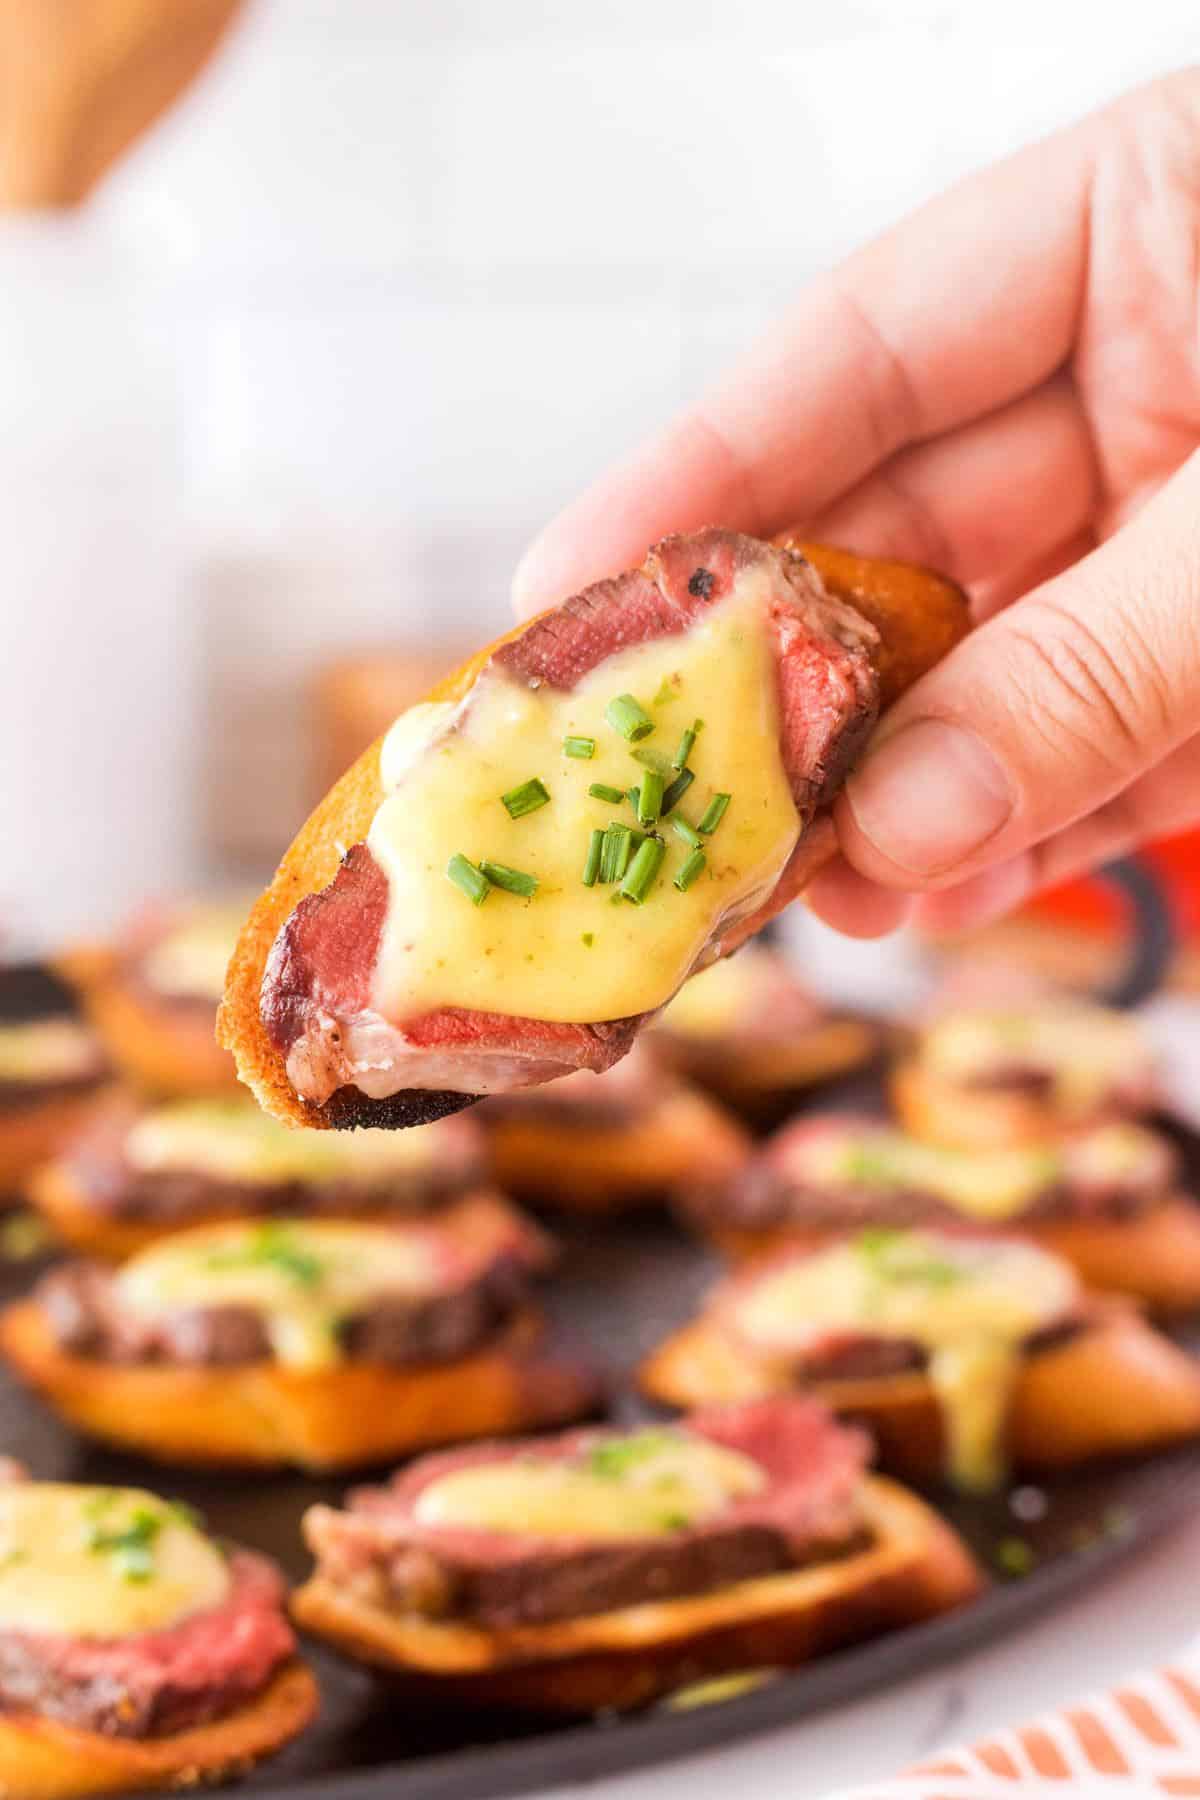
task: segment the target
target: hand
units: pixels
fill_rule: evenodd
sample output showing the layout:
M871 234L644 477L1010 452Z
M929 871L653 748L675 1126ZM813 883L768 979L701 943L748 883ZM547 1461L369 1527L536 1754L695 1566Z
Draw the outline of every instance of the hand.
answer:
M809 888L809 904L841 929L867 936L892 928L912 909L935 926L974 925L1009 909L1035 890L1200 818L1200 218L1200 70L1161 80L950 191L805 290L790 313L691 411L596 484L549 525L523 558L514 586L518 610L525 614L639 558L657 536L716 522L763 536L800 523L808 536L933 565L966 583L980 627L888 713L835 809L842 855Z

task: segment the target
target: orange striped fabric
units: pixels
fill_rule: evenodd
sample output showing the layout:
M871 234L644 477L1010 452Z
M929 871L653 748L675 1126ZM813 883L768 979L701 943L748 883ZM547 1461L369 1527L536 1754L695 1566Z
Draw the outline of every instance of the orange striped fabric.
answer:
M1162 1796L1200 1797L1200 1669L1172 1669L1133 1678L1113 1692L1092 1697L1060 1713L999 1734L970 1748L948 1751L894 1779L840 1793L832 1800L1161 1800Z

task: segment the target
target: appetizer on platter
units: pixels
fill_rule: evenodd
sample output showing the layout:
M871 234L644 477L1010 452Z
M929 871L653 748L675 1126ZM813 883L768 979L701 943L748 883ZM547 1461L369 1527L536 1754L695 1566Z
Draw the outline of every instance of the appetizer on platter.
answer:
M61 1240L82 1253L120 1260L173 1231L193 1225L264 1216L369 1218L425 1212L481 1183L485 1168L484 1134L470 1115L456 1115L403 1134L372 1130L335 1134L294 1131L263 1113L247 1094L139 1106L127 1097L100 1107L79 1136L28 1181L27 1195Z
M679 1213L732 1257L739 1259L790 1244L810 1247L859 1227L978 1225L1016 1231L1069 1261L1090 1288L1130 1293L1160 1311L1200 1305L1200 1208L1179 1190L1176 1152L1168 1140L1147 1127L1124 1121L1095 1125L1043 1143L971 1150L928 1144L879 1119L845 1113L801 1117L775 1134L730 1180L699 1184L675 1199Z
M1143 1115L1154 1108L1157 1098L1155 1058L1138 1019L1128 1014L1063 997L1007 1009L997 1006L947 1011L928 1024L892 1073L892 1096L899 1117L909 1131L932 1142L973 1149L1040 1141L1100 1120Z
M300 1124L407 1126L462 1107L473 1098L613 1065L691 972L735 948L797 893L834 847L828 806L884 705L966 629L966 600L950 582L890 564L877 590L860 580L853 605L841 596L838 560L815 548L808 557L715 529L662 541L639 568L598 584L500 639L406 714L354 765L305 825L244 929L231 965L219 1030L244 1079L269 1111Z
M92 1261L62 1265L43 1278L31 1297L0 1316L0 1347L22 1377L79 1431L164 1462L330 1469L398 1457L424 1446L572 1421L595 1408L598 1384L578 1362L551 1354L530 1296L533 1279L548 1261L547 1239L498 1198L471 1194L435 1217L392 1224L291 1220L200 1228L173 1235L114 1269Z
M29 1171L52 1154L76 1131L112 1077L111 1068L96 1034L80 1016L73 994L49 972L36 965L0 965L0 1201L16 1194Z
M118 1068L136 1085L154 1094L187 1096L236 1091L236 1077L231 1062L213 1038L215 1014L243 909L233 903L195 903L147 910L111 950L80 949L62 958L64 973L79 986L88 1012Z
M60 1800L201 1785L243 1772L302 1732L317 1711L316 1681L296 1656L295 1640L284 1611L285 1584L272 1563L248 1551L218 1547L186 1509L141 1490L6 1480L0 1489L0 1788L15 1800Z
M645 1040L665 1067L704 1088L758 1125L782 1119L814 1087L869 1065L882 1049L882 1029L870 1020L827 1008L803 986L782 953L754 944L692 977L656 1019Z
M828 1649L942 1612L977 1593L981 1577L950 1527L904 1488L865 1473L867 1441L808 1400L779 1399L694 1415L674 1425L586 1432L426 1456L382 1486L353 1492L344 1510L314 1506L304 1520L317 1569L293 1600L300 1626L381 1671L414 1695L437 1701L577 1713L642 1706L686 1684L734 1671L801 1664Z
M1068 1467L1092 1458L1148 1452L1200 1433L1200 1364L1146 1324L1126 1302L1089 1299L1068 1263L1021 1239L879 1226L818 1250L784 1250L722 1282L696 1319L661 1345L642 1367L642 1386L653 1398L682 1408L804 1390L871 1428L884 1465L917 1480L944 1474L964 1489L984 1491L1000 1483L1008 1466L1036 1470Z
M663 1073L641 1042L624 1059L600 1076L584 1069L550 1084L485 1100L477 1116L488 1125L492 1172L497 1184L518 1198L572 1212L604 1213L660 1201L703 1180L731 1181L751 1151L744 1130L716 1104Z

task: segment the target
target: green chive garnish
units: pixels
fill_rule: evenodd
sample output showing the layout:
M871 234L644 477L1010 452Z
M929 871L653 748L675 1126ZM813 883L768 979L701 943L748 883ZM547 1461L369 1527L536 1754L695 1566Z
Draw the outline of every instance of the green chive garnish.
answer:
M446 872L449 879L476 905L482 904L486 899L490 890L490 884L486 876L461 853L455 853L448 862Z
M594 934L591 932L586 932L581 935L581 940L584 946L590 949L594 944Z
M654 837L647 837L639 848L619 889L620 896L638 905L644 904L657 875L665 854L665 846L661 839Z
M600 881L604 883L620 881L626 872L632 853L632 832L629 827L618 823L609 824L604 836L600 874Z
M631 753L634 759L645 767L652 769L663 775L665 780L672 768L664 754L651 747L640 747L634 749Z
M603 829L595 828L591 831L582 879L584 885L591 887L595 885L600 873L602 853L605 835Z
M727 793L717 793L712 798L699 823L698 828L701 833L712 834L720 823L730 803L731 795Z
M625 798L624 790L602 783L594 783L589 786L588 792L590 797L615 805L621 804Z
M530 898L536 893L539 884L537 878L529 874L486 859L481 859L479 866L481 872L491 884L521 897Z
M666 815L672 811L694 780L693 770L684 768L665 790L662 803L662 814Z
M567 735L563 741L563 753L570 758L585 760L591 759L595 755L596 739L585 736L575 736Z
M640 786L636 808L639 824L646 826L653 825L661 814L665 785L663 774L651 769L646 769Z
M683 769L687 763L697 735L702 726L702 720L696 719L691 727L684 730L681 737L680 742L672 761L672 767L678 770Z
M691 848L700 850L703 846L703 841L696 829L684 818L679 815L673 815L671 822L674 830Z
M693 848L688 855L675 876L674 885L681 892L686 891L703 871L706 866L706 855L702 848Z
M501 795L502 802L511 817L515 820L532 812L549 803L550 795L540 778L534 777Z
M631 694L622 694L610 701L605 711L606 720L626 741L635 742L649 735L654 730L654 722Z

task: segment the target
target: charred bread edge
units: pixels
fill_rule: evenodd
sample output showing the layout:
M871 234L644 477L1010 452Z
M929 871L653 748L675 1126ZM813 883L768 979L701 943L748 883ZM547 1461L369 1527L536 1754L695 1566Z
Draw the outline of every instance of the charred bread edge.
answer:
M980 1591L984 1580L958 1535L921 1500L884 1478L869 1477L863 1487L865 1509L876 1540L860 1552L814 1567L742 1582L703 1596L658 1602L548 1624L492 1631L460 1623L402 1617L368 1606L316 1574L292 1598L293 1617L302 1628L433 1698L575 1713L641 1705L704 1675L799 1663L824 1650L900 1624L913 1623L962 1603Z
M301 1100L288 1081L285 1060L268 1035L260 1015L261 985L270 951L278 933L302 899L332 883L345 850L365 840L384 794L378 774L382 737L373 743L319 804L286 853L273 880L252 909L233 952L217 1023L217 1040L234 1055L238 1074L269 1113L295 1125L327 1128L368 1122L406 1124L424 1123L470 1103L471 1096L410 1089L393 1096L392 1119L385 1119L378 1102L360 1112L346 1088L322 1108ZM915 566L873 561L789 538L784 546L806 554L834 596L847 599L866 614L881 631L884 701L894 699L964 634L968 621L966 596L954 584ZM430 701L457 701L467 692L497 649L529 629L526 621L485 647L431 690Z
M1149 1452L1200 1434L1200 1363L1143 1321L1130 1306L1098 1303L1093 1321L1071 1337L1024 1357L1011 1413L1011 1451L1017 1467L1038 1469L1065 1468L1098 1457ZM643 1363L638 1378L643 1391L658 1401L684 1408L764 1396L800 1385L841 1415L851 1417L875 1433L883 1462L910 1478L937 1479L943 1468L943 1435L940 1408L925 1374L909 1372L888 1377L792 1384L702 1316L664 1341Z
M0 1313L0 1349L19 1375L79 1431L162 1462L202 1466L299 1467L319 1471L353 1467L468 1438L504 1434L569 1423L596 1410L601 1396L597 1376L577 1356L557 1353L542 1343L544 1324L538 1311L527 1308L478 1352L453 1362L396 1368L365 1361L347 1361L330 1369L302 1371L267 1362L229 1366L108 1363L76 1356L59 1348L37 1303L27 1299Z
M295 1659L284 1666L254 1699L214 1722L160 1738L130 1739L79 1729L32 1714L9 1714L0 1719L0 1791L23 1800L82 1800L85 1796L167 1787L192 1788L243 1772L297 1736L317 1714L319 1698L316 1680L305 1664Z

